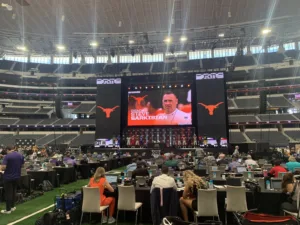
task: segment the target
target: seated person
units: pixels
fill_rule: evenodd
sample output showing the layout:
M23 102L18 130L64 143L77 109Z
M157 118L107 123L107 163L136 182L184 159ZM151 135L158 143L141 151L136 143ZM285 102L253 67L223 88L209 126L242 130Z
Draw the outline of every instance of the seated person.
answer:
M225 158L225 154L221 153L223 154L220 154L217 160L217 164L218 166L222 164L228 164L228 162Z
M184 190L183 195L180 199L180 206L184 220L184 221L188 221L188 208L192 209L193 211L197 211L197 201L198 189L207 189L207 186L204 180L203 180L192 171L191 170L187 170L183 172L183 179L185 186Z
M137 164L137 168L132 172L132 178L135 179L136 177L137 176L141 176L146 177L144 176L149 176L149 172L148 172L147 168L142 167L142 166L140 163L138 166Z
M168 167L177 167L178 165L178 161L173 159L173 156L169 156L169 159L165 161L164 165Z
M231 164L230 162L229 164L228 168L229 166L229 171L233 171L237 166L241 166L241 164L236 160L239 160L235 157L233 157L232 160Z
M288 170L289 171L294 172L295 168L300 168L300 163L296 161L295 157L291 156L290 156L288 160L290 161L287 163L286 162L286 166Z
M147 168L148 167L147 163L143 160L141 159L143 158L139 157L136 164L137 164L137 167L139 165L144 168Z
M300 190L299 182L295 180L295 179L292 173L288 173L284 175L282 182L282 188L283 192L289 194L289 197L291 201L288 202L288 201L281 204L281 208L282 210L286 210L297 213L298 212L297 207L297 194Z
M253 160L251 155L247 155L247 159L245 161L245 165L248 169L249 165L250 167L253 166L257 166L258 168L258 163L254 160Z
M106 189L111 192L114 192L114 190L110 184L108 182L105 177L105 169L102 167L98 167L94 175L90 180L88 186L89 187L95 187L99 188L100 193L100 197L101 205L104 206L108 205L109 207L109 215L108 224L114 223L115 222L115 218L114 220L113 215L115 208L115 198L111 197L106 197L104 194L104 190ZM103 221L107 221L107 217L103 217Z
M132 163L128 165L127 166L126 168L127 172L130 171L134 171L137 167L136 159L134 157L132 160Z
M176 190L177 190L177 186L173 177L168 176L169 170L167 166L163 165L161 170L162 174L162 175L155 177L153 180L150 192L155 188L172 188L172 187Z
M276 178L278 177L278 173L281 172L287 172L287 170L283 167L281 165L281 160L277 159L276 161L275 159L274 166L269 172L269 176L271 176Z

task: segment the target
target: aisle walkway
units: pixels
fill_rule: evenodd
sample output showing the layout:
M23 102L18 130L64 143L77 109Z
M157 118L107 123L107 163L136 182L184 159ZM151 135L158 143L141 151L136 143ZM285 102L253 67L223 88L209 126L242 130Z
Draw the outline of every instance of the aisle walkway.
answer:
M16 205L17 209L17 210L8 215L5 215L1 214L0 217L0 224L3 225L13 224L22 225L34 225L36 220L47 211L52 211L53 207L48 209L46 208L54 204L54 199L55 195L59 195L61 191L60 188L55 188L54 190L47 192L45 192L43 196L38 197L34 199L21 204ZM66 192L68 192L76 190L80 190L81 187L87 184L88 184L88 179L86 180L79 180L75 182L65 185L64 184L61 188L65 189ZM46 210L21 221L17 222L19 220L42 209ZM1 210L5 208L5 206L3 202L0 206ZM123 171L123 167L112 171Z

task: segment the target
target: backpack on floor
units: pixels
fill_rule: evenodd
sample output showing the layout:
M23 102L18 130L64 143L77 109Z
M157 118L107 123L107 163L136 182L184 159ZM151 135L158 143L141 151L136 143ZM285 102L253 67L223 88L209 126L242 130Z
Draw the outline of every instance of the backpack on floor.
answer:
M46 192L49 191L53 190L53 186L49 180L44 180L42 184L42 190Z

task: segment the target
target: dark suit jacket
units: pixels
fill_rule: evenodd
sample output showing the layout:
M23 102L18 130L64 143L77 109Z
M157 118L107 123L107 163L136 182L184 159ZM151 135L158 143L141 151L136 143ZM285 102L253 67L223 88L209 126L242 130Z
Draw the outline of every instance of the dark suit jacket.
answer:
M154 225L160 225L162 221L163 218L167 216L177 216L179 201L177 192L178 191L173 188L165 188L162 190L163 194L163 206L161 206L161 199L160 188L154 188L151 193L151 199L150 197L151 203L151 213L153 224Z

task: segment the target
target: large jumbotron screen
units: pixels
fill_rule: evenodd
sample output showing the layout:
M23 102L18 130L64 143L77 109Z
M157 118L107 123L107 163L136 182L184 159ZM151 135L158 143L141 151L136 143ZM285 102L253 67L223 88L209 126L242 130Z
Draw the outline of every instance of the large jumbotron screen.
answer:
M170 89L144 90L128 91L128 126L139 126L180 125L192 125L192 96L192 92L190 88L178 88L176 89Z

